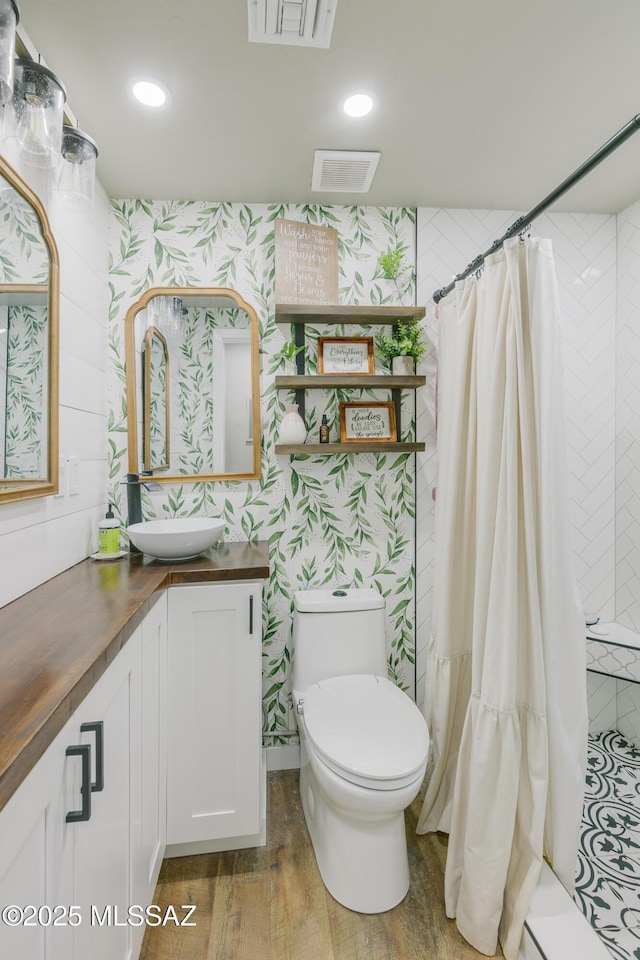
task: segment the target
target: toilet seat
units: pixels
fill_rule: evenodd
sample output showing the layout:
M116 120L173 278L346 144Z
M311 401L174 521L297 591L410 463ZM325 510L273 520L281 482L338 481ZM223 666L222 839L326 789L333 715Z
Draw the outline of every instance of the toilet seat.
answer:
M310 686L302 695L304 724L309 742L322 761L337 774L352 783L376 790L390 790L404 787L424 774L429 744L429 735L425 720L413 701L388 679L371 675L349 675L320 681Z

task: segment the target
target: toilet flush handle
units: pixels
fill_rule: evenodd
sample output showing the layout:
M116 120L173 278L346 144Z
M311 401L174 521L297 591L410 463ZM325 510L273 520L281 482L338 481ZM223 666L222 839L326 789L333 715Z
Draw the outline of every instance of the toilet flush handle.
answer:
M301 699L297 702L296 709L298 715L303 715L304 711L304 701L305 700Z

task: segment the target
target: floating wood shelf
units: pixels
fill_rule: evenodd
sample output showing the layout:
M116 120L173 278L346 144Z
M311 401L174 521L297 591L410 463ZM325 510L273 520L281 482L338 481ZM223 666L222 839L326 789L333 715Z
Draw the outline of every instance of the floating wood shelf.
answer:
M328 375L280 375L275 377L275 385L277 389L317 389L352 388L371 389L375 388L388 389L415 389L426 384L426 377L422 375L409 376L346 374Z
M396 322L425 317L426 307L408 307L369 305L315 305L278 303L274 316L278 324L293 324L295 346L305 347L305 325L310 323L329 324L390 325ZM401 436L401 390L417 390L427 382L424 375L403 376L366 374L332 374L308 375L305 371L304 349L296 357L297 374L275 376L275 388L294 390L300 414L305 419L305 391L323 389L382 389L391 391L395 412L397 434ZM276 444L275 454L321 455L376 452L389 453L408 453L425 451L425 443L372 440L342 443Z
M305 324L314 322L327 324L355 323L368 325L383 324L392 324L399 320L405 320L425 317L426 307L416 307L361 305L328 305L276 304L275 313L276 324Z
M371 452L390 453L401 453L424 452L426 443L415 442L357 441L353 442L335 443L275 444L275 454L300 454L315 455L365 453Z

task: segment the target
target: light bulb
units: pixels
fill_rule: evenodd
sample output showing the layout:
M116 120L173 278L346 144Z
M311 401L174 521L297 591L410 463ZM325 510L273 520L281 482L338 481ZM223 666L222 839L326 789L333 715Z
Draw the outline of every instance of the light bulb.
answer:
M45 106L43 100L34 93L25 93L24 105L17 129L17 136L25 160L37 166L49 166L52 162L52 158L49 140L50 135Z

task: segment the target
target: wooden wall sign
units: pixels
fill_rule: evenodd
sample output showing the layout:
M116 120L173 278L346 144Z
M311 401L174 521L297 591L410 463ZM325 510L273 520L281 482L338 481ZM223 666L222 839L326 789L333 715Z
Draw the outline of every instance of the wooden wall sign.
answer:
M395 414L395 407L393 402L341 402L339 407L340 413L340 441L343 443L373 441L386 441L393 442L397 441L397 434Z
M338 304L338 234L337 229L277 218L274 222L275 234L275 291L277 303L306 304Z
M318 373L327 375L340 374L371 375L375 372L374 349L374 341L372 337L318 337Z

